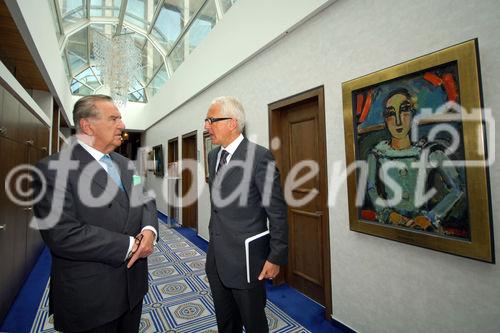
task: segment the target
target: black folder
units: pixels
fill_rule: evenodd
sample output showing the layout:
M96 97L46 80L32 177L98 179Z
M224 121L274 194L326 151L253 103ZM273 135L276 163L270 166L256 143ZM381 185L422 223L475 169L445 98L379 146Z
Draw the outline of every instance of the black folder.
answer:
M246 262L247 284L254 280L258 277L261 271L266 258L267 254L258 255L257 251L260 252L264 249L269 248L265 244L269 243L269 229L263 232L245 239L245 256ZM256 254L258 258L264 258L262 262L255 265L255 263L250 261L255 260ZM253 271L256 269L253 267L258 267L259 271Z

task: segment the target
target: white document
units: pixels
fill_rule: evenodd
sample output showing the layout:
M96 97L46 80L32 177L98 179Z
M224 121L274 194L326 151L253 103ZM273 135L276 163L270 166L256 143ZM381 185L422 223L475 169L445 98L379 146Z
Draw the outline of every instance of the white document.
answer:
M269 230L267 230L263 232L245 239L245 249L246 265L247 279L247 283L250 283L250 274L249 255L249 243L261 237L265 236L269 234Z

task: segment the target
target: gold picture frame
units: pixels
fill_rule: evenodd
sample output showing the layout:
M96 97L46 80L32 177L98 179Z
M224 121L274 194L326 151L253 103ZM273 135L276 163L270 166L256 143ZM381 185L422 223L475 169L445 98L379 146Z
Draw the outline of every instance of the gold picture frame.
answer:
M491 263L495 262L492 237L492 221L488 174L488 158L485 133L488 118L482 108L478 45L475 39L342 83L347 170L347 178L350 224L350 230Z

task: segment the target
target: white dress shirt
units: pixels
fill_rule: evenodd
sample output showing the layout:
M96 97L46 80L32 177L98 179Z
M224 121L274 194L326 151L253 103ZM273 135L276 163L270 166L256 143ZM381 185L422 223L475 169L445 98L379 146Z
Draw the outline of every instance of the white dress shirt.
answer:
M233 155L236 150L244 138L242 134L240 134L237 138L230 143L227 147L220 149L218 154L217 157L216 169L214 170L217 170L220 160L221 153L223 149L227 151L228 153L227 157L226 158L226 164L229 162Z
M78 139L78 143L101 165L106 172L108 172L108 168L106 164L105 163L101 161L102 157L107 154L105 154L98 150L86 144L80 140ZM126 253L125 260L127 260L131 255L132 249L135 241L134 237L129 236L130 240L129 241L129 247L127 252ZM146 226L142 228L141 232L145 230L150 230L153 232L155 236L154 245L156 244L157 232L155 228L151 226Z

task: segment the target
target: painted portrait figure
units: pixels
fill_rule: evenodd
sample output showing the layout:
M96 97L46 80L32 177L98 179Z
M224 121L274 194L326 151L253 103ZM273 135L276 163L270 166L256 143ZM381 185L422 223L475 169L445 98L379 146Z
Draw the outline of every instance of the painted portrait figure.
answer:
M379 142L368 155L369 176L367 189L369 197L377 213L377 220L381 222L410 227L423 230L434 231L441 230L441 222L445 220L449 214L456 211L455 207L463 207L461 203L466 195L460 185L458 171L452 166L444 166L444 162L449 160L445 152L447 146L438 142L426 142L424 138L414 145L410 139L410 132L415 111L410 94L406 89L400 88L389 93L383 103L384 107L383 114L385 126L390 135L390 139ZM424 193L419 193L417 182L424 182L436 185L437 176L430 183L427 178L428 173L426 164L433 165L432 173L437 173L441 181L442 198L435 205L430 201L420 200L422 205L417 204L419 194L424 197ZM401 192L399 200L390 186L385 186L388 181L384 179L385 175L389 177L400 186ZM388 198L395 198L394 203L388 204ZM386 172L380 172L382 167L386 165ZM420 162L422 167L417 167Z
M449 132L450 127L457 133L461 133L461 124L457 122L446 122L435 116L458 113L457 109L444 107L451 102L458 103L459 99L454 77L454 68L452 64L440 68L379 85L358 93L356 101L359 112L357 116L358 159L367 163L368 174L364 204L359 210L360 218L365 221L385 224L389 226L467 239L470 235L467 214L466 185L464 168L456 167L451 161L463 159L463 150L449 151L455 138ZM438 133L430 141L427 135L433 130ZM439 126L445 126L445 130L439 130Z

